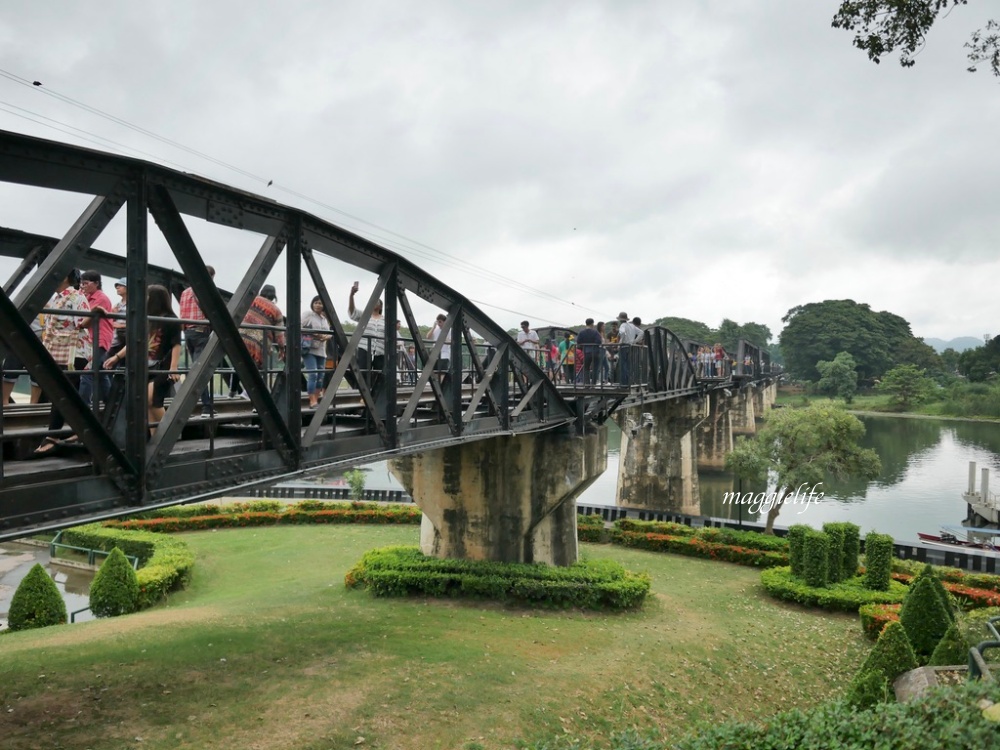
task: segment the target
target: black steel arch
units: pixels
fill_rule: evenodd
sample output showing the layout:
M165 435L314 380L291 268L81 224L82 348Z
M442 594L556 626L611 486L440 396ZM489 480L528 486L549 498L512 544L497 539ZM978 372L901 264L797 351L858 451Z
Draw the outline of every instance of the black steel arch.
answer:
M42 412L18 408L0 410L0 440L4 457L0 479L0 538L222 494L239 487L290 476L310 468L432 448L504 434L550 429L605 420L616 408L691 395L732 383L731 379L704 381L696 376L681 341L668 329L650 327L629 356L635 358L631 383L587 388L558 388L508 334L464 296L392 251L310 214L234 188L135 159L0 131L0 182L91 195L89 206L56 238L0 226L0 255L20 261L0 293L0 344L18 358L59 409L83 449L73 456L24 461L26 448L42 434ZM88 406L29 326L69 270L80 266L128 279L126 368L114 396L102 410ZM203 352L184 368L185 377L151 438L146 408L148 320L140 303L150 283L166 285L176 296L188 285L194 290L213 331ZM299 386L301 283L308 276L327 309L338 358L326 394L315 408L304 409ZM284 259L287 352L275 376L259 370L239 335L245 314L269 274ZM185 216L260 236L259 250L241 260L243 277L231 294L215 287ZM442 333L433 343L413 335L414 360L405 374L399 357L389 355L378 373L365 372L366 327L380 298L384 299L384 351L397 352L397 320L413 333L420 329L411 302L418 297L447 314ZM347 331L316 260L330 256L378 277L353 332ZM242 381L250 400L202 420L190 419L204 387L222 367L225 358ZM125 209L126 245L117 252L93 247L110 220ZM159 229L180 270L149 264L149 233ZM753 372L756 380L769 376L763 364ZM441 361L446 345L453 353L446 368Z

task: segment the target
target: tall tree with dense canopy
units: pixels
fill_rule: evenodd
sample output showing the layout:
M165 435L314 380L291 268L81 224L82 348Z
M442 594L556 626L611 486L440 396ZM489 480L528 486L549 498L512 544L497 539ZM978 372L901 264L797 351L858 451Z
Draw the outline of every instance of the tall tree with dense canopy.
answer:
M787 498L798 490L805 493L819 485L817 492L822 491L822 483L827 477L842 478L852 477L874 479L882 470L879 457L873 450L862 448L858 444L865 431L864 425L854 416L834 407L811 406L803 409L783 409L769 412L764 425L754 438L741 440L727 457L726 466L744 476L760 476L772 471L777 477L776 491L777 499L768 511L765 533L773 533L774 522Z
M967 6L967 0L843 0L832 22L833 27L855 32L853 46L866 52L871 60L877 64L885 54L900 50L900 65L911 68L915 63L914 57L925 45L927 35L936 22L946 17L958 6ZM964 46L968 49L969 71L975 72L979 64L988 63L994 76L1000 77L1000 22L990 18L985 26L973 32Z
M779 337L785 368L793 377L816 382L820 376L816 366L819 361L831 361L842 351L848 352L856 361L859 381L872 381L896 364L893 352L908 351L912 341L922 345L920 339L914 339L907 320L891 313L874 311L866 304L860 304L850 300L828 300L792 308L783 319L786 324Z
M654 321L654 325L663 327L668 329L680 338L703 343L709 343L713 336L713 332L709 326L702 322L679 317L675 317L667 316Z

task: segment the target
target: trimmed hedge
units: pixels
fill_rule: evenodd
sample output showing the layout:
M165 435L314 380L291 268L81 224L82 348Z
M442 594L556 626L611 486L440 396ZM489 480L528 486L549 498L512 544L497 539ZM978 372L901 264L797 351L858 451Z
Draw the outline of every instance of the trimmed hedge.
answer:
M828 579L830 583L835 583L844 579L844 561L845 531L842 523L825 523L822 528L823 533L827 534L829 539L828 560Z
M950 567L929 565L912 560L905 560L893 559L893 573L914 576L916 576L928 567L944 584L947 589L949 583L970 588L1000 593L1000 575L984 573L967 572L959 569Z
M65 544L108 551L118 547L124 554L139 557L140 567L136 574L139 587L138 609L145 609L162 600L170 591L184 587L189 580L194 563L194 555L181 540L148 531L135 531L105 527L96 523L63 530L62 540Z
M66 607L62 597L54 581L40 564L36 563L20 582L11 600L8 615L8 627L10 631L25 630L66 623L68 618Z
M417 547L388 547L366 552L360 560L344 577L347 588L364 588L376 596L399 596L420 595L483 598L523 604L603 610L633 609L640 606L650 590L649 575L631 573L618 563L608 560L585 560L566 567L531 564L442 559L424 556Z
M897 622L889 622L880 635L877 642L860 668L859 673L875 670L880 671L891 684L902 673L915 669L918 665L918 661L906 632L901 623Z
M865 542L866 550L866 562L865 587L877 591L887 591L890 586L894 540L892 536L872 532L867 535Z
M860 551L860 527L854 523L845 522L841 524L844 531L843 567L842 580L847 580L856 576L858 572Z
M926 662L947 630L952 621L934 586L930 577L918 577L911 586L902 604L900 612L900 621L906 632L912 646L922 663Z
M803 563L803 553L805 534L813 529L807 525L797 524L788 527L787 537L789 544L789 560L792 573L796 576L800 577L804 574Z
M665 534L673 536L687 536L694 535L697 529L684 524L669 522L640 521L628 519L620 519L614 522L614 528L624 531L631 531L643 533L650 533Z
M787 565L789 560L786 554L780 552L766 551L704 541L696 536L685 536L627 531L616 528L610 534L612 543L632 548L680 554L686 556L717 560L755 567L771 567Z
M803 580L809 587L818 588L825 587L829 582L829 575L828 570L830 541L828 535L810 528L806 532L803 539Z
M90 609L96 617L113 617L131 613L137 610L139 597L139 585L135 570L119 548L114 548L99 569L92 582L89 595Z
M306 511L291 507L281 512L263 511L124 520L106 522L107 528L113 528L168 533L224 528L239 528L289 524L420 524L421 512L413 506L389 507L356 509L349 507L311 511Z
M865 588L860 577L821 588L811 587L792 575L789 567L776 567L761 572L761 582L766 591L774 597L804 605L833 610L855 612L863 605L874 603L891 604L901 602L906 594L906 587L894 580L887 591L875 591Z
M879 704L886 703L894 700L892 688L886 676L879 670L860 671L852 680L846 698L847 704L862 709L867 709Z
M947 631L937 645L928 661L929 666L964 665L968 664L970 647L961 634L956 623L952 622Z
M608 536L603 518L597 515L577 515L577 537L579 541L595 543L602 543L608 541Z

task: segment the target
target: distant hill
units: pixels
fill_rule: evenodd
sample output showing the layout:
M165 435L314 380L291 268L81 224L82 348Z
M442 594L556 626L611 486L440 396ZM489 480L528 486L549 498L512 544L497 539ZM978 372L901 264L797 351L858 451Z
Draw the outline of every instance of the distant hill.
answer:
M924 342L940 354L947 348L951 348L960 353L968 349L973 349L980 346L983 346L984 342L982 338L966 336L956 338L949 341L935 338L923 338Z

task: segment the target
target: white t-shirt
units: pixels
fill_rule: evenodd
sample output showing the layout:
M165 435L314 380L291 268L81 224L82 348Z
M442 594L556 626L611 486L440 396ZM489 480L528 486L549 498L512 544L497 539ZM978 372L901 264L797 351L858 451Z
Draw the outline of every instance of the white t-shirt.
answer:
M438 360L451 360L451 344L447 342L443 346ZM435 343L438 339L442 329L438 326L434 326L429 333L429 340Z
M537 333L533 330L524 331L523 328L518 332L517 339L517 343L525 352L533 353L537 351L539 347L539 338Z

